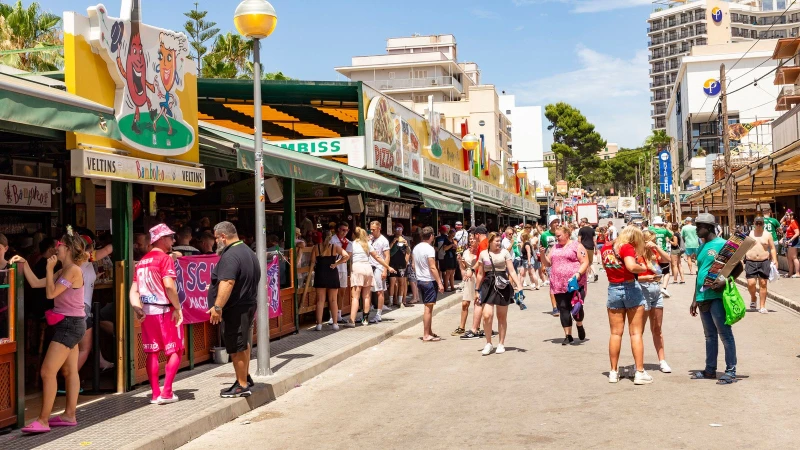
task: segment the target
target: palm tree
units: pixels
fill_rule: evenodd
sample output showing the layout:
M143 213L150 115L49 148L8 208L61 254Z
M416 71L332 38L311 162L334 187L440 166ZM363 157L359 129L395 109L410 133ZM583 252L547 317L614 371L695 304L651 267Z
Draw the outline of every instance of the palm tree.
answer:
M207 55L203 58L203 62L201 76L204 78L221 78L230 79L237 78L238 71L236 67L233 63L227 62L217 55L213 53Z
M246 72L253 52L253 41L247 40L236 34L230 32L217 36L212 48L211 55L219 61L232 64L236 67L237 71L242 73Z
M662 129L663 130L654 130L650 136L648 136L645 142L645 145L651 148L655 148L668 147L671 142L671 138L667 135L666 131Z
M20 0L13 6L0 3L0 63L31 72L39 72L60 70L63 66L63 37L59 27L61 20L59 16L51 13L42 11L40 5L34 1L26 9ZM19 50L30 50L20 52Z

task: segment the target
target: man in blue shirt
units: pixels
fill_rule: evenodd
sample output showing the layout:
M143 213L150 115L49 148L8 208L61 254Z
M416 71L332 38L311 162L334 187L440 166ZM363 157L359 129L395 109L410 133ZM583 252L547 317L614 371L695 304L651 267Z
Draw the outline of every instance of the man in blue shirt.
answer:
M726 367L724 375L720 377L720 384L735 383L737 358L735 342L731 326L725 324L726 315L722 299L722 293L726 284L724 278L720 277L715 280L711 288L703 288L704 281L718 254L722 249L727 241L716 235L716 221L714 216L708 213L700 213L695 221L697 229L697 234L703 243L699 249L697 259L698 268L694 298L690 308L690 314L695 317L699 311L705 335L706 349L706 362L704 371L695 373L694 378L699 379L717 379L718 339L721 339L724 347ZM739 263L729 275L734 279L740 275L743 267Z

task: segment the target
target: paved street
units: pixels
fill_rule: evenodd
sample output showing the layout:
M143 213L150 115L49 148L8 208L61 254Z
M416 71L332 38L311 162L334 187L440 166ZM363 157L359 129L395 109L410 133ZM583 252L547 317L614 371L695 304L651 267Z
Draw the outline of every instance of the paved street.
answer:
M646 368L655 378L653 385L635 386L629 378L612 385L607 382L607 341L609 334L605 306L606 283L602 274L600 282L591 285L587 303L587 341L578 345L560 346L563 335L557 319L545 313L551 308L545 291L528 291L529 311L511 310L506 354L481 357L482 340L462 341L448 334L456 325L459 307L453 307L434 318L434 330L447 338L439 343L422 344L420 324L339 364L274 401L187 444L186 449L237 448L351 448L355 445L377 448L615 448L644 445L653 448L793 448L799 436L795 403L800 396L800 348L795 337L800 315L771 301L769 316L751 313L734 328L738 349L740 382L721 386L712 381L691 380L689 374L704 367L704 339L700 320L688 314L694 276L684 285L669 286L673 297L666 300L664 327L667 357L674 373L660 374L649 331L645 335ZM633 365L627 337L623 343L621 365ZM719 368L724 367L721 344Z

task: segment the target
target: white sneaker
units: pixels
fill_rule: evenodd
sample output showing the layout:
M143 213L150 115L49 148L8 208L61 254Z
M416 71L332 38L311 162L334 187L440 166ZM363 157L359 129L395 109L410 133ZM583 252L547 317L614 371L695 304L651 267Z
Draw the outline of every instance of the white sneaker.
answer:
M759 313L763 314L767 314L768 312L769 311L765 308L761 308L760 310L759 308Z
M322 331L322 326L321 324L317 324L315 327L315 331Z
M756 302L751 302L749 308L752 309L757 309L757 305Z
M617 371L611 370L609 371L609 375L608 377L609 383L617 383L619 380L619 374Z
M636 385L640 385L649 384L653 382L653 378L645 371L637 371L634 378L634 384Z
M661 360L660 363L660 369L662 373L671 373L672 371L670 367L665 360Z
M668 298L672 297L671 296L667 290L668 289L662 288L661 287L660 291L663 295L664 297Z
M327 325L332 325L334 324L333 319L332 317L327 323Z
M549 280L545 280L547 281L544 281L542 285L545 286L549 286L550 284Z
M171 398L169 398L159 397L158 404L161 405L173 403L178 402L179 400L178 396L174 393L173 393Z
M529 285L527 281L526 280L523 284L523 288L528 287L529 287Z
M384 305L382 309L383 312L389 312L393 310L389 307L390 306Z
M375 321L378 322L382 322L381 314L379 313L375 315Z
M333 323L332 328L334 331L339 331L340 328L338 324L334 324Z
M500 344L501 345L498 345L495 351L495 354L501 354L505 352L505 348L504 345Z
M482 356L487 356L492 352L493 348L492 344L491 343L487 343L484 348L482 352Z

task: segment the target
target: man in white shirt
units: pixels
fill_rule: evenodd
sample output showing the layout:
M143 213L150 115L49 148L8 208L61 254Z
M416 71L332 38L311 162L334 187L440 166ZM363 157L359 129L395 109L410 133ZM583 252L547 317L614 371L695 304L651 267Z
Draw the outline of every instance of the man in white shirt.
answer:
M469 232L463 228L462 222L458 221L455 224L455 229L456 231L455 236L455 240L459 253L468 247L468 242Z
M331 239L330 243L341 247L350 254L351 258L353 253L352 242L347 239L347 235L349 231L349 224L346 222L340 222L336 228L336 233ZM348 269L347 264L341 264L337 266L339 277L339 282L340 286L339 291L338 298L343 299L350 298L348 282ZM342 315L341 308L339 308L337 321L340 323L347 323L343 320ZM328 324L332 325L334 318L332 317Z
M390 308L385 307L385 292L387 289L387 274L383 267L374 258L370 257L370 263L373 269L373 283L372 292L376 293L378 297L378 304L375 316L368 322L373 323L381 322L381 315L383 311L390 311ZM390 245L388 239L381 234L382 224L378 221L372 221L370 224L370 241L376 253L385 261L389 262L390 250Z
M412 253L414 268L417 280L417 284L424 307L423 316L423 322L424 328L423 337L423 341L436 342L442 339L432 332L432 314L433 308L437 300L437 289L436 285L438 285L438 292L444 292L444 287L436 265L436 252L432 245L434 237L434 231L432 227L424 227L421 233L421 237L422 241L415 247Z
M616 228L614 226L613 221L609 221L608 223L608 227L606 233L607 242L610 242L615 240L618 236L618 232Z

